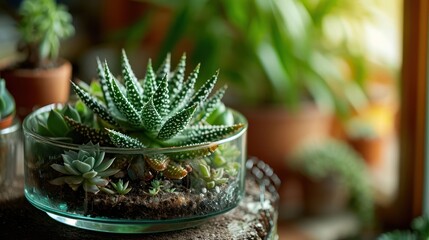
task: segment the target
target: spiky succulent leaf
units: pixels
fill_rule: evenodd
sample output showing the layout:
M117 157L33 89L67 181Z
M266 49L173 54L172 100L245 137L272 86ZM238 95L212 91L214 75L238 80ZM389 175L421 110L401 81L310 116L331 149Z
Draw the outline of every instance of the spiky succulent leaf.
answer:
M185 75L186 63L186 54L184 53L181 58L168 83L169 83L170 100L173 100L175 96L179 93L183 86L184 79Z
M185 129L189 122L196 109L197 105L194 105L187 108L176 114L166 121L165 123L160 130L158 134L157 138L161 140L167 140L173 137L184 129Z
M150 167L156 171L164 171L167 167L169 165L170 159L164 154L154 154L150 155L146 155L144 159Z
M213 125L199 126L195 126L188 129L182 133L188 137L182 144L193 144L203 142L211 142L219 140L225 137L236 133L244 127L244 125L240 123L231 126Z
M112 116L111 116L109 112L104 105L99 102L95 97L93 97L86 92L80 87L74 83L72 81L72 87L75 92L84 103L89 108L102 119L115 126L118 126L118 124Z
M111 140L114 144L116 146L122 148L145 148L144 144L139 141L139 140L128 136L122 133L118 132L114 130L106 129Z
M104 69L102 64L99 58L97 58L97 72L103 96L104 99L108 109L111 109L116 108L111 97L110 93L108 89L108 84L104 73Z
M113 144L108 134L105 130L101 129L95 129L78 122L77 122L70 118L66 116L64 118L68 125L77 133L82 137L85 139L94 143L98 143L99 145L106 146L112 146Z
M155 74L153 70L152 63L151 59L149 59L147 64L146 73L143 84L144 91L143 94L143 101L146 102L150 99L155 91L156 87Z
M125 52L123 49L122 54L121 60L122 68L122 73L124 81L125 86L127 91L127 97L134 108L138 111L143 108L143 101L142 96L143 90L140 85L132 70Z
M217 81L217 80L219 73L219 69L209 80L205 82L203 86L198 90L192 98L191 101L185 106L188 107L197 104L199 108L200 107L209 95Z
M137 110L133 107L124 94L121 90L119 84L113 77L106 62L104 65L105 75L110 93L112 96L113 101L115 105L118 109L127 119L129 123L133 126L140 126L141 124L141 120L140 115Z
M186 169L179 165L172 162L168 165L168 167L163 171L163 175L168 178L173 179L179 179L177 180L184 178L188 173Z
M162 123L162 118L156 109L155 105L152 98L145 104L144 108L143 106L142 114L143 126L150 131L153 131L158 130Z
M218 145L217 144L213 144L207 147L201 148L200 148L193 150L189 150L177 152L169 153L167 154L168 156L176 161L179 161L184 160L197 158L206 157L212 154L218 147ZM193 146L192 144L190 145L186 145L183 147L189 146Z
M196 121L202 121L206 120L209 115L215 110L216 110L221 102L221 100L224 95L226 91L227 87L225 84L224 86L216 91L216 93L205 102L201 110L198 114L196 118Z
M161 117L165 117L168 114L169 110L170 101L169 98L169 92L168 88L167 75L165 75L160 81L160 83L158 87L153 96L153 102L157 111Z
M199 74L200 64L198 64L195 69L191 72L187 79L187 80L182 88L175 97L171 103L170 108L170 110L174 112L177 109L179 109L183 107L189 100L193 93L194 86Z
M161 83L162 82L164 77L167 77L168 80L168 74L170 73L171 61L171 55L172 54L168 53L165 58L161 65L159 67L156 73L155 86L158 87Z

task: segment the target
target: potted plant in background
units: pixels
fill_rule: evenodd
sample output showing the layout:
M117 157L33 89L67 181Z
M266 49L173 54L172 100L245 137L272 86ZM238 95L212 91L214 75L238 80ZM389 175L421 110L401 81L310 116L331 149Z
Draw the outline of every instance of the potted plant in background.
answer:
M3 191L7 190L9 185L11 184L15 176L16 172L16 165L18 154L18 146L21 140L20 123L15 116L15 102L13 97L6 88L5 81L2 79L0 79L0 190Z
M21 34L21 40L18 45L18 51L23 53L23 60L12 66L1 71L1 76L6 80L9 90L15 98L17 109L17 115L22 118L31 112L34 107L39 107L51 103L63 103L67 102L70 92L70 83L72 66L67 60L58 58L60 50L60 41L65 38L72 36L74 32L71 16L63 5L57 5L54 0L42 0L38 1L24 0L21 4L17 21L18 29Z
M218 73L210 77L198 90L194 90L194 85L198 77L199 65L185 78L186 57L183 55L174 71L170 70L170 60L169 55L155 72L149 59L145 77L140 80L134 75L124 51L121 58L122 74L117 78L112 75L107 64L98 61L98 72L99 82L71 84L80 101L65 106L51 105L35 111L24 120L26 176L25 185L25 196L32 204L60 222L88 229L111 232L160 232L194 226L213 216L223 213L237 206L244 193L246 119L232 109L233 120L231 124L219 122L215 124L210 121L210 115L220 106L226 87L219 88L215 93L209 96L217 81Z
M350 146L346 143L338 140L331 139L322 143L307 143L300 146L293 154L293 160L289 162L290 167L301 173L304 179L303 184L304 201L303 206L305 214L312 216L328 215L343 212L351 206L354 211L361 221L364 227L370 227L374 222L374 206L373 191L369 179L369 173L362 157Z

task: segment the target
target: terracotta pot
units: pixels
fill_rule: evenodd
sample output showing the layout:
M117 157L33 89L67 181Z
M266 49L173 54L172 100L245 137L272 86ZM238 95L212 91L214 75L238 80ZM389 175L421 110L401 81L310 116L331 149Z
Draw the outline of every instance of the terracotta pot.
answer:
M287 167L287 158L302 144L306 142L322 141L330 136L333 115L323 114L314 104L304 105L299 111L293 113L289 112L284 108L274 108L270 107L266 108L248 109L236 107L247 119L249 124L248 131L248 155L260 158L273 168L274 172L278 175L282 182L279 191L280 196L279 209L279 217L282 219L290 219L298 217L303 207L302 197L302 182L299 176Z
M355 150L360 153L363 158L368 165L368 166L378 168L383 161L387 156L388 151L392 141L390 140L392 135L387 135L385 136L381 136L373 138L367 138L349 139L348 141Z
M0 129L4 129L12 125L15 115L16 114L11 114L6 117L0 120Z
M9 92L14 96L17 109L17 115L22 119L36 108L53 103L66 103L68 100L70 92L70 83L72 67L69 61L63 60L61 65L57 68L43 69L7 69L1 72L1 76L5 79Z
M333 117L328 114L324 114L314 105L309 104L302 107L300 111L292 113L283 108L268 108L246 109L239 108L239 111L243 113L247 119L249 124L248 133L248 155L257 157L265 161L276 170L280 171L286 167L285 159L300 145L307 141L318 141L327 138L330 134L330 130Z
M349 200L349 191L340 177L335 175L331 175L326 177L319 180L313 180L304 176L303 181L303 189L304 211L306 215L316 216L327 215L338 213L342 211L347 208Z

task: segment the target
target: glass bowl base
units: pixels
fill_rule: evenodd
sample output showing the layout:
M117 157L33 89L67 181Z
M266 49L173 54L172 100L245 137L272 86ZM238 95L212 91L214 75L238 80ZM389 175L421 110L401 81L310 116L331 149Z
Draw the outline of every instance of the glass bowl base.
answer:
M185 222L154 223L143 223L123 222L113 223L97 221L93 221L61 216L56 214L47 212L47 215L57 221L67 225L72 226L83 229L102 232L117 233L126 233L130 234L135 233L153 233L171 231L179 230L183 229L197 226L207 221L207 218L204 219L188 220Z

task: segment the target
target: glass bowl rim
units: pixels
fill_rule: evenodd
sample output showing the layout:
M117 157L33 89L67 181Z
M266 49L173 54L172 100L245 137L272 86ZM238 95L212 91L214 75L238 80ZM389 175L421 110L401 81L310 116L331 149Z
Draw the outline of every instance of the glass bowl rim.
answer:
M0 135L5 135L13 133L18 131L19 129L20 131L21 126L20 122L17 117L14 117L13 121L11 125L3 129L0 129Z
M240 137L247 131L248 125L247 119L239 112L231 108L228 108L232 111L233 115L238 117L242 119L244 126L240 131L226 138L216 141L189 146L185 146L153 148L126 148L110 147L100 146L99 149L107 153L117 153L138 154L171 153L202 149L207 148L211 148L225 143L230 142ZM36 118L36 115L43 113L55 108L64 107L64 104L54 103L55 104L50 104L37 109L25 117L22 126L23 132L26 137L29 136L42 142L47 143L56 147L65 148L69 150L79 150L85 148L86 145L82 144L69 143L58 140L54 138L46 137L39 134L34 131L28 126L30 119Z

